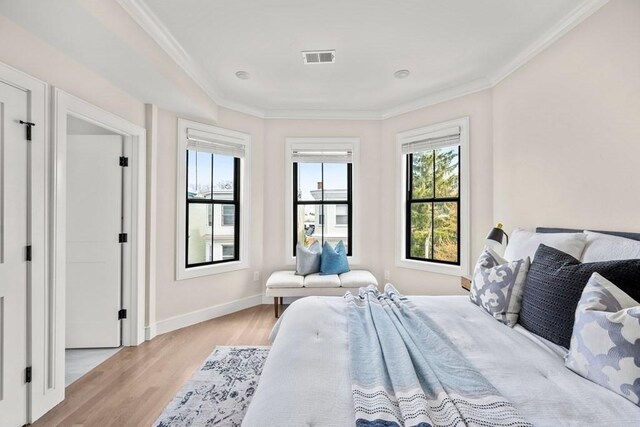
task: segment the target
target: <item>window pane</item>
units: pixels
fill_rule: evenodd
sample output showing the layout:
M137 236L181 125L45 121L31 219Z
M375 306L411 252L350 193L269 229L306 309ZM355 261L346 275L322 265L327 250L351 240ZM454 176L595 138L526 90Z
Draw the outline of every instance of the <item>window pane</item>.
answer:
M459 190L459 170L458 166L459 160L459 151L457 146L436 150L436 164L435 168L436 192L436 197L457 197Z
M224 226L233 226L235 223L235 206L233 205L221 205L222 210L221 221L221 225Z
M327 201L336 200L343 201L347 201L348 197L347 193L348 185L347 163L323 163L324 171L323 176L324 200Z
M213 157L213 167L214 199L221 200L234 200L234 157L215 154Z
M298 192L297 194L298 200L305 201L322 200L322 163L298 163Z
M458 223L457 202L448 202L444 203L434 203L434 259L441 261L458 262L458 240L457 236Z
M303 243L305 247L308 247L317 241L322 245L322 205L298 205L297 210L297 220L296 241Z
M209 205L201 203L189 203L189 211L187 229L188 235L187 240L188 264L196 264L211 261L211 238L212 230L208 222Z
M411 205L410 251L409 257L431 259L432 217L432 203L415 203Z
M212 154L190 150L187 151L188 157L187 189L188 193L186 197L191 198L202 199L211 197L211 188L212 190L211 177Z
M324 214L323 216L325 220L323 226L323 240L330 243L333 247L341 240L343 241L348 252L348 214L346 205L324 205ZM344 224L338 224L338 218L342 218L340 221L344 222ZM340 215L339 213L344 213Z
M412 169L412 195L413 199L422 199L434 197L433 168L434 154L433 150L426 152L414 153L411 167Z

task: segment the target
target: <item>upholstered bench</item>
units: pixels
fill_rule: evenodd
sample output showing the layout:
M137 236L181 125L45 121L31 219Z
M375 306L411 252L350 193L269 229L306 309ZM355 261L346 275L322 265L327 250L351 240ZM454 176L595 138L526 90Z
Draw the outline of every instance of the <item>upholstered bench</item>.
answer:
M353 270L339 275L334 274L330 275L310 274L306 276L296 275L294 271L277 271L271 274L266 284L266 295L274 297L274 306L275 316L279 318L279 305L282 304L284 297L327 296L342 296L348 291L356 291L361 287L372 285L379 286L376 278L368 270Z

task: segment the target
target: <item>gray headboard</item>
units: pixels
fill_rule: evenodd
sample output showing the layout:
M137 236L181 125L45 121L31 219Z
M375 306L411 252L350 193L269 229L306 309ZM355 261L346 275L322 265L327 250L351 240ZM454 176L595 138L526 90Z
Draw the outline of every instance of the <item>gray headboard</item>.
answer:
M568 233L581 232L584 230L578 229L559 228L545 227L537 227L535 232L542 233ZM622 237L638 241L640 241L640 233L623 232L607 231L591 230L599 233L605 234Z

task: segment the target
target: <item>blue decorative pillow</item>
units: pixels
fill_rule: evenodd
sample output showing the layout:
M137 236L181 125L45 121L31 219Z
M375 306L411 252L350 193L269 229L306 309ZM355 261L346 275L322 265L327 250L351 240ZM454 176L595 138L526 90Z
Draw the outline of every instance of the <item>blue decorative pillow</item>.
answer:
M640 337L640 304L598 273L593 273L581 296L575 315L575 323L569 351L565 363L567 367L584 377L625 397L637 405L640 405L640 353L639 349Z
M501 257L489 248L485 248L479 258L473 274L470 297L471 301L483 308L499 321L511 327L517 323L521 305L523 290L530 263L529 258L509 262Z
M347 258L346 249L342 240L337 243L335 250L328 242L324 243L322 250L321 260L320 275L340 274L345 273L350 271Z
M321 248L320 244L317 240L307 249L302 243L298 242L296 248L296 275L303 275L303 276L314 273L318 273L320 271L321 255Z

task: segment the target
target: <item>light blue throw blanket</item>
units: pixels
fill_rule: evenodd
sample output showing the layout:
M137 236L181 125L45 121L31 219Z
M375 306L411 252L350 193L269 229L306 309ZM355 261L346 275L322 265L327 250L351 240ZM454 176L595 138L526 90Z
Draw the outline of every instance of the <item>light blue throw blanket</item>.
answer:
M392 285L386 284L384 293L380 293L375 287L361 288L358 295L346 294L348 313L350 364L356 423L357 427L434 426L531 426L518 413L516 409L462 356L446 335L428 315L420 311L406 298L398 293Z

